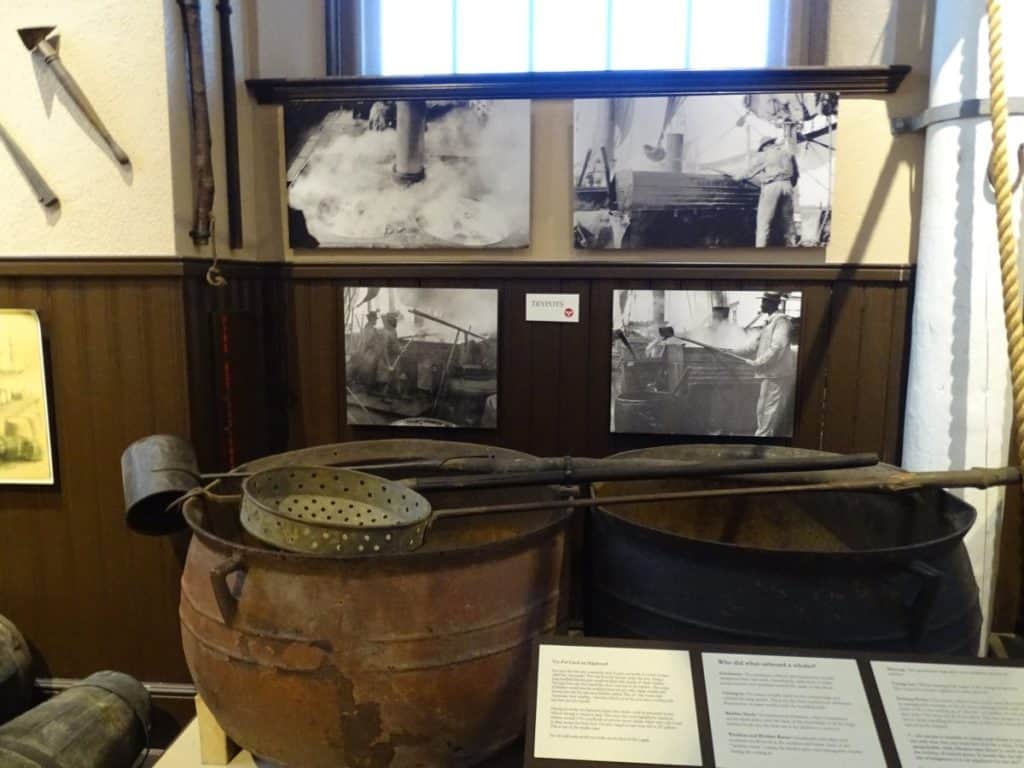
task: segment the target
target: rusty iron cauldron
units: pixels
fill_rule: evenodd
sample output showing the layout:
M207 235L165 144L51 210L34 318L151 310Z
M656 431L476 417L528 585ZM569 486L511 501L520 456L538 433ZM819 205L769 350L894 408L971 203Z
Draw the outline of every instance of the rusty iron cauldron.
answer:
M194 533L182 579L180 617L185 654L195 684L221 726L238 744L259 756L297 768L399 768L474 765L515 740L523 729L530 648L536 635L565 630L568 596L567 509L439 520L421 550L366 559L338 559L270 550L246 535L231 510L211 508L216 502L197 497L187 503L183 514ZM280 466L463 456L481 446L422 440L386 440L309 448L253 461L238 471L254 471ZM557 498L554 487L428 493L431 502L442 505ZM495 447L487 449L511 458L524 455Z
M668 501L592 509L587 526L586 634L676 641L970 655L978 651L981 623L977 586L962 539L977 517L972 506L938 488L901 493L817 492ZM627 452L617 456L697 461L810 456L821 452L782 447L739 445L678 445ZM665 480L594 484L594 496L675 491L740 484L765 485L765 477L744 480ZM894 469L884 466L819 473L818 480L867 479ZM784 475L775 475L770 482L787 485Z

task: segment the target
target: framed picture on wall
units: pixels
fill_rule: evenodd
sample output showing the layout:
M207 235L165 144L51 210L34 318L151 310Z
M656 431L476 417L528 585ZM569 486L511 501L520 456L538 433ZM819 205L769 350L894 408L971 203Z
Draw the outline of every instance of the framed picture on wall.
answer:
M346 412L348 425L384 425L396 427L424 427L493 429L497 428L498 398L498 291L494 289L463 289L383 286L365 287L347 286L344 290Z
M612 433L633 433L714 436L790 437L793 431L799 334L801 318L801 292L773 288L758 291L644 290L615 290L613 300L611 407L610 426Z
M516 248L530 244L530 102L525 100L413 101L370 100L290 104L285 108L286 174L290 245L295 248Z
M737 94L577 100L574 109L574 239L576 247L585 249L825 247L830 237L835 138L838 122L838 95L833 93L795 93L791 94Z
M55 482L45 370L42 329L37 312L29 309L0 309L0 484L18 484L51 485Z

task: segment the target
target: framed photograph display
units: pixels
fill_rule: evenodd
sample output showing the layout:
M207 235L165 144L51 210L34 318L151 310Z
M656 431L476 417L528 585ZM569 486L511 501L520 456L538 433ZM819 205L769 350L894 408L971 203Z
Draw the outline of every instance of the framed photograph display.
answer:
M788 94L739 94L578 100L574 109L574 241L577 248L596 249L758 247L822 247L830 240L831 197L839 98L833 93L792 93Z
M497 426L498 390L498 290L461 288L383 287L345 287L345 367L347 423L351 425L386 425L398 427L454 427L493 429Z
M530 101L520 100L426 101L369 100L289 105L285 113L290 244L296 248L510 248L527 246L530 232Z
M42 331L38 313L29 309L0 309L0 484L18 484L51 485L55 482L46 381Z
M612 433L633 433L719 436L785 437L792 436L801 305L801 293L774 289L759 291L723 291L615 290L613 300L611 407L610 426Z

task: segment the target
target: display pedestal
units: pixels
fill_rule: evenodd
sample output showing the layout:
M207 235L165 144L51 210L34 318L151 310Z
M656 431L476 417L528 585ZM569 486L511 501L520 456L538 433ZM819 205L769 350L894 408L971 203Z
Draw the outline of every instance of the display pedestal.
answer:
M156 764L154 768L207 768L226 766L233 768L263 768L248 752L240 750L220 727L201 698L196 696L197 717L186 728ZM479 768L519 768L522 764L523 755L521 741L483 764Z
M198 718L190 723L174 743L156 763L156 768L203 768L207 766L228 765L232 768L257 768L257 764L247 752L239 752L228 763L210 763L203 760L201 749L201 738L200 734L202 727Z

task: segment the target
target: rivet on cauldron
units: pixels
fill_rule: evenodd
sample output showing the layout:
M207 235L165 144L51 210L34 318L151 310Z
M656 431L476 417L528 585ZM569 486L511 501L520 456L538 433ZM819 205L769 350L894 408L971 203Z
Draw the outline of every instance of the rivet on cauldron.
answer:
M374 551L377 552L380 550L380 546L378 545L374 545Z
M358 547L358 551L362 552L364 551L364 547L363 545L359 545Z
M392 537L390 533L388 534L386 534L385 539L388 541L390 541Z
M370 536L368 535L364 535L364 540L366 541L370 541Z

